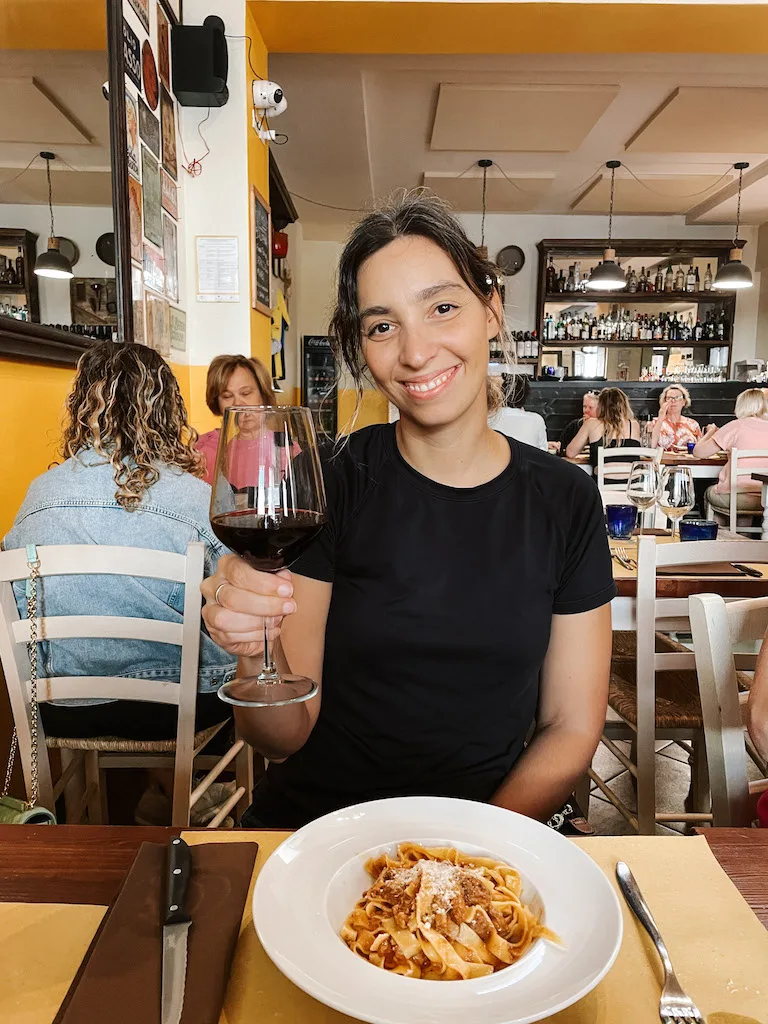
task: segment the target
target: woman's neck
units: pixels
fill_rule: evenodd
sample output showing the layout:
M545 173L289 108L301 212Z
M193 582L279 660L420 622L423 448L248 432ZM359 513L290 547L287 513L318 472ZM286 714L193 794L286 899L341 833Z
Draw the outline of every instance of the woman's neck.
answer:
M679 423L682 417L682 412L676 412L674 413L668 413L666 417L667 421L668 422L673 425Z
M399 450L406 462L423 475L439 483L456 487L473 487L488 482L500 474L510 461L510 449L506 438L488 427L485 395L480 395L482 401L475 404L458 421L436 428L425 427L405 417L401 417L396 426L396 437Z

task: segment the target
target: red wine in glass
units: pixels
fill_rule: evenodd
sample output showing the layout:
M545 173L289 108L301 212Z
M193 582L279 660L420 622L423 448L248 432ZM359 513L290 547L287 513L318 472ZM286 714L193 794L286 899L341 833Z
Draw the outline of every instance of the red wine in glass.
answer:
M211 527L220 541L259 571L275 572L291 564L322 530L325 522L325 493L316 437L310 410L293 407L233 407L226 410L220 436L212 488ZM266 621L264 627L264 665L258 676L231 680L217 691L221 700L240 706L278 706L307 700L317 692L317 684L308 678L282 674L273 662Z

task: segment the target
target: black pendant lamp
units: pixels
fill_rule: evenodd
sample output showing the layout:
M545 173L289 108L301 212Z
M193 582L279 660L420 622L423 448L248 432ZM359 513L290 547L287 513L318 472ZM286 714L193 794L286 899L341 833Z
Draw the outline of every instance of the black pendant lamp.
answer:
M491 159L485 158L478 160L478 166L483 170L482 199L481 234L481 239L480 246L477 247L479 253L483 259L488 259L488 249L485 243L485 223L487 208L487 204L486 200L487 194L487 178L488 168L492 166L493 162Z
M749 167L749 162L740 161L734 164L734 168L739 171L739 177L736 226L733 247L730 251L728 262L720 266L713 282L713 287L718 289L731 290L747 288L753 286L752 272L742 261L744 242L738 239L740 220L740 208L742 192L743 171Z
M55 235L54 223L50 161L55 159L55 154L44 151L39 154L46 162L48 189L48 199L51 222L50 233L47 252L41 254L37 257L34 268L34 272L37 276L52 278L73 278L73 273L70 261L59 251L59 240Z
M614 205L615 170L622 165L617 159L606 162L606 167L611 170L610 200L608 234L607 245L604 251L603 262L597 265L591 272L587 283L589 288L598 291L611 291L626 288L626 277L616 261L616 252L611 246L613 209Z

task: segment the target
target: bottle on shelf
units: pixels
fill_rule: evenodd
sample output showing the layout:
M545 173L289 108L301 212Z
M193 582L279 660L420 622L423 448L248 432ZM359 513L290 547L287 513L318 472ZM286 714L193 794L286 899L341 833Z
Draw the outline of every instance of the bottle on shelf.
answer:
M675 275L674 282L674 291L679 292L685 291L685 274L681 266L679 266Z
M712 290L713 281L713 277L711 269L711 264L707 264L707 268L704 276L703 287L703 291L708 291Z
M534 330L531 334L532 354L532 358L538 359L539 355L539 342L537 332Z
M646 274L645 267L641 267L641 272L638 279L638 291L643 293L649 291L649 280Z
M565 292L566 288L566 280L564 271L561 267L559 275L556 282L556 292L561 293Z
M556 289L557 274L553 256L550 255L548 264L546 270L546 292L549 294L555 293Z
M664 274L661 264L657 268L655 279L654 290L661 293L664 289Z
M692 263L688 269L685 281L685 292L691 293L695 291L695 287L696 285L694 269Z
M670 292L674 290L674 276L671 261L668 265L664 278L664 292Z
M627 291L633 293L638 292L638 280L637 275L634 269L631 269L627 281Z
M22 247L18 247L18 253L15 264L17 284L22 287L26 284L24 260Z
M695 270L694 287L694 291L697 293L701 291L701 283L700 279L699 270L697 266Z
M576 260L574 264L574 286L573 290L581 290L581 274L580 261Z
M566 282L565 291L567 292L571 292L575 290L575 265L570 265L568 277Z

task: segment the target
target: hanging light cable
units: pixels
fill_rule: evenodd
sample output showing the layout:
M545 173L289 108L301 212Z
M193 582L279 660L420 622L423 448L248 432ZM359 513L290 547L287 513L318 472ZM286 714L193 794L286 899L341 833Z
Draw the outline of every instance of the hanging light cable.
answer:
M743 182L743 171L749 167L749 162L739 161L732 166L739 172L736 225L733 247L730 251L728 262L719 267L713 284L714 288L730 290L752 287L753 282L751 270L742 261L743 248L745 243L738 238L740 223L740 212Z
M35 274L42 277L57 278L73 278L73 273L70 261L59 251L59 240L55 234L52 194L52 186L50 162L55 159L55 154L44 151L39 154L46 162L46 166L48 190L48 201L50 216L50 232L47 252L40 254L37 258L34 269Z
M489 167L493 164L492 160L486 158L478 161L478 166L482 168L483 173L482 196L481 236L481 242L478 250L485 260L488 258L488 251L485 245L485 224L487 208L487 172Z
M612 223L614 204L615 180L615 170L622 166L619 160L611 160L606 163L606 167L611 170L610 195L607 246L604 250L603 261L591 272L588 285L591 289L601 291L611 291L625 288L626 284L625 275L616 261L616 251L611 247L612 235Z

